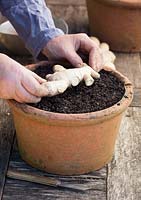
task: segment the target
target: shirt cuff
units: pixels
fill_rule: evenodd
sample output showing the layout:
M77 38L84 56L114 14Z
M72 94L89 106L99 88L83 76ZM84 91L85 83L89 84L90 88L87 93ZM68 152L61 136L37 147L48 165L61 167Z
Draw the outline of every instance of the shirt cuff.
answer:
M64 33L61 29L55 28L51 28L49 29L45 29L45 30L40 32L35 38L31 40L31 38L29 38L29 42L27 39L26 45L25 43L27 49L28 49L35 58L37 58L40 53L49 41L54 38L61 35L64 35Z

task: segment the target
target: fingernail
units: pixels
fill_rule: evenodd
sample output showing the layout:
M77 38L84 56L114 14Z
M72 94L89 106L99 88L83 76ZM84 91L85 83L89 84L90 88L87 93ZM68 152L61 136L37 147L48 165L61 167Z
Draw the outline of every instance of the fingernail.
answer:
M79 69L79 67L83 67L87 65L86 63L79 63L76 65Z

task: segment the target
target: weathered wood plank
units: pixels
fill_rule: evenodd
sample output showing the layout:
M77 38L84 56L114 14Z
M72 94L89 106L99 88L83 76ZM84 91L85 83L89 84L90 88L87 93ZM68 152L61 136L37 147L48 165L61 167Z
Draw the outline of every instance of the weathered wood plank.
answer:
M9 179L8 181L7 179L7 185L6 190L4 194L3 200L45 200L87 200L106 200L105 193L106 192L97 191L96 195L92 190L91 190L87 192L83 193L66 190L60 190L53 188L48 188L47 186L43 186L34 184L34 185L29 183L18 181L14 181Z
M128 112L127 112L122 124L116 146L114 159L113 160L108 166L108 179L107 183L108 187L108 200L140 200L141 198L141 108L136 108L132 107L134 108L129 108Z
M134 95L133 100L131 104L131 107L141 107L141 89L139 88L140 89L134 88Z
M6 102L0 99L0 198L1 200L5 181L5 177L7 170L10 154L11 147L13 142L14 132L15 131L14 128L11 114L8 106Z
M65 199L73 200L73 199L77 200L81 199L82 200L95 200L99 199L102 200L106 200L106 167L102 168L102 169L95 172L83 175L77 176L61 176L52 174L48 174L31 167L28 165L23 161L21 159L15 147L10 162L10 167L17 170L35 173L39 175L44 175L44 176L56 178L64 183L81 184L91 184L91 190L86 191L84 192L80 192L67 189L58 188L54 188L37 184L25 182L26 181L21 181L10 179L8 178L6 182L5 189L3 197L4 200L27 199L29 200L32 199L36 200L41 199L39 200L46 199L54 199L67 200Z
M71 5L86 5L86 1L84 0L76 0L78 1L74 0L58 0L60 1L56 0L46 0L47 4L48 6L48 4L57 5L68 5L66 6Z
M130 54L116 53L117 58L115 63L118 70L130 79L133 84L134 88L134 96L133 101L131 105L131 106L140 107L141 105L141 67L140 54L138 53L134 54Z
M116 54L117 58L115 63L118 70L129 78L132 82L135 88L141 88L141 66L140 55L139 53L135 54L124 54L122 54L120 53Z

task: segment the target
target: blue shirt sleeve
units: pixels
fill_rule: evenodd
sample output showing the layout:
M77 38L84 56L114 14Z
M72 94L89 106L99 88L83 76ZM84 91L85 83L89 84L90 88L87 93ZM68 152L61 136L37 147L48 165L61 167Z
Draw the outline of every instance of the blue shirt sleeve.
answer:
M50 10L49 9L46 5L44 0L0 0L0 10L4 16L6 16L8 19L12 24L21 38L24 42L26 46L33 55L35 57L37 57L48 41L60 35L64 35L63 31L55 27Z

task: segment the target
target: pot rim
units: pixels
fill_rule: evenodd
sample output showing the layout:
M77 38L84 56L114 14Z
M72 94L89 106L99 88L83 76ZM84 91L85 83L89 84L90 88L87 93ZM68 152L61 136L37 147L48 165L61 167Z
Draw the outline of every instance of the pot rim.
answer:
M135 2L128 0L94 0L100 2L100 3L104 3L114 6L126 7L133 8L141 8L141 0L140 2L137 0L133 1Z
M130 104L133 98L133 86L129 79L116 70L116 71L111 72L116 76L120 79L120 80L124 82L125 92L121 100L112 106L108 108L98 111L86 113L76 113L70 114L51 112L42 110L31 106L24 103L20 103L14 100L8 100L9 103L13 109L21 112L25 114L25 115L32 116L43 118L50 120L59 120L64 121L71 120L69 121L91 120L89 119L95 120L93 119L97 120L105 118L111 118L111 117L119 114L126 110L127 108Z

